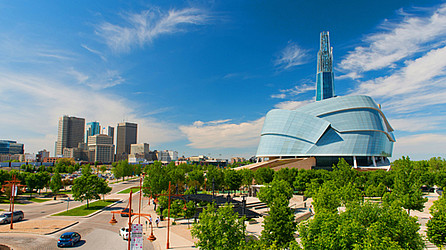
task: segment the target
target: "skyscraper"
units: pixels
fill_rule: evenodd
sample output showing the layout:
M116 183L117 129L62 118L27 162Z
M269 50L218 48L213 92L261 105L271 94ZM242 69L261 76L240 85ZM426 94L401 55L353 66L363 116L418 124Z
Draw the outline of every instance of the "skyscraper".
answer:
M86 130L85 141L88 145L88 137L91 136L98 134L100 134L100 126L99 122L94 121L96 122L91 122L87 123Z
M113 161L114 151L114 147L112 139L112 137L108 135L100 134L98 134L93 136L89 136L88 141L88 146L90 154L89 160L92 162L96 162L97 161L103 163L109 163Z
M320 33L320 49L318 53L317 62L316 92L316 101L318 101L334 97L334 85L333 81L334 77L333 70L333 60L332 47L330 47L329 32L325 31Z
M104 134L112 137L112 142L114 145L114 127L110 126L106 126L108 127L102 127L101 132L101 134Z
M84 138L85 120L84 118L71 117L67 116L59 117L58 135L58 139L56 145L56 155L63 155L63 148L77 148L79 144L84 142Z
M138 124L125 122L126 123L118 123L117 127L116 156L116 161L128 159L127 158L130 153L131 149L131 144L136 144L137 142L137 125Z

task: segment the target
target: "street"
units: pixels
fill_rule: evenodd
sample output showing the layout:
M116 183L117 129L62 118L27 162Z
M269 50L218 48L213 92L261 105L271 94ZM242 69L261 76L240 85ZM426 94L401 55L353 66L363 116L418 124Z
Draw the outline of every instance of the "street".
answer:
M81 242L77 243L74 248L79 249L127 249L127 241L123 240L119 235L119 229L124 226L128 225L128 217L115 216L118 222L115 226L108 223L112 217L111 211L118 211L124 209L127 205L129 194L115 194L118 192L131 186L139 185L139 179L117 184L111 184L112 192L105 198L120 198L124 201L106 209L97 214L90 217L54 216L49 217L50 214L65 211L67 207L66 201L50 201L25 205L17 205L15 210L20 210L24 211L26 220L45 219L45 218L54 219L62 219L79 221L78 224L49 235L43 235L16 233L0 233L0 243L9 245L14 249L22 250L33 249L57 249L57 241L60 235L65 232L76 231L82 236ZM132 205L134 212L138 210L138 203L139 193L133 195ZM144 249L154 249L150 241L147 240L148 234L144 241ZM76 202L70 202L70 208L86 203ZM10 205L1 204L0 208L6 211Z

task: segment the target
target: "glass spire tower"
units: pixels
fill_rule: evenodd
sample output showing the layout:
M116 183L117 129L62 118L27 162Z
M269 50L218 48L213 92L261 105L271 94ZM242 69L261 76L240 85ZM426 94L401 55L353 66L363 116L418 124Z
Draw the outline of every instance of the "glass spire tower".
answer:
M330 47L329 32L325 31L320 33L320 49L318 53L317 67L316 86L316 101L318 101L334 97L334 84L333 79L334 81L333 66L333 60L332 47Z

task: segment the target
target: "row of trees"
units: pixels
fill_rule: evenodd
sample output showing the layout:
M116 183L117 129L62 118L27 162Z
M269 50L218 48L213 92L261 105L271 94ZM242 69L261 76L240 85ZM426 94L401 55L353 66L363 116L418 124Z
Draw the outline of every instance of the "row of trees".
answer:
M233 211L233 207L229 204L216 208L214 204L209 204L199 216L199 222L194 224L190 234L199 240L196 244L200 249L298 249L299 248L294 236L296 229L293 210L289 208L289 201L293 194L293 190L286 181L280 180L274 180L260 190L259 196L260 200L268 204L269 210L268 214L264 220L263 229L260 240L248 239L246 234L245 217L239 218L238 214Z
M127 162L129 161L124 160L122 161L116 162L112 164L112 168L111 170L114 175L116 179L118 179L122 178L124 180L126 176L127 177L137 175L139 176L142 172L142 166L139 164L132 165Z
M336 178L334 171L322 170L303 170L285 168L275 172L269 168L260 168L254 172L248 169L243 169L238 171L228 168L224 169L213 166L208 166L181 164L177 167L172 163L164 167L159 161L145 167L144 171L148 177L144 183L145 187L150 187L151 191L146 191L146 193L160 193L167 190L169 181L178 188L181 192L189 188L211 190L213 185L216 190L238 190L243 187L246 187L254 183L259 184L271 183L275 179L287 181L292 189L304 193L308 196L311 196L311 187L320 186L325 182ZM439 158L433 158L427 161L411 161L407 156L393 162L392 169L397 171L383 171L385 170L363 172L355 171L351 172L349 177L351 182L362 191L364 196L382 197L388 190L392 190L395 185L402 185L398 178L409 178L414 179L416 176L416 181L411 185L431 187L435 185L442 187L446 187L446 160ZM398 169L410 169L410 173L400 174ZM133 171L130 167L127 167L129 174Z
M423 183L423 172L442 172L441 168L432 168L420 169L419 162L412 162L406 156L394 163L394 170L385 174L385 179L382 172L361 173L353 169L342 158L332 172L320 171L307 171L317 177L309 180L304 187L306 194L313 197L313 205L316 212L313 219L303 222L297 226L294 220L293 212L289 207L289 200L293 194L292 186L300 181L297 177L299 173L293 178L285 174L295 171L287 170L275 172L272 182L263 187L258 196L270 209L264 220L263 230L259 241L247 241L244 233L245 227L230 206L221 207L217 209L211 205L200 214L200 221L192 228L192 235L198 239L197 246L204 249L224 249L230 244L235 249L391 249L423 249L424 243L422 236L418 232L420 228L416 218L409 215L411 210L422 210L427 199L423 197L420 187ZM427 224L427 234L430 241L440 247L446 244L446 199L442 196L430 209L432 217ZM364 197L368 189L365 185L385 186L381 203ZM298 230L302 245L298 245L293 234Z

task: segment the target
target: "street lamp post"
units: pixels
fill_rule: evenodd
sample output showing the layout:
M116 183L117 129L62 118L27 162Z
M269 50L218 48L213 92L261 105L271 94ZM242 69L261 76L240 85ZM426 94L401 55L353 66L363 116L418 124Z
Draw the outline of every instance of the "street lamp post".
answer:
M14 203L14 198L16 195L19 187L26 187L26 185L21 185L20 183L21 181L16 179L16 177L14 174L11 181L5 181L6 184L2 185L2 190L4 193L4 188L6 187L10 187L11 191L10 202L10 206L9 210L11 213L11 219L10 228L12 231L13 227L13 221Z

